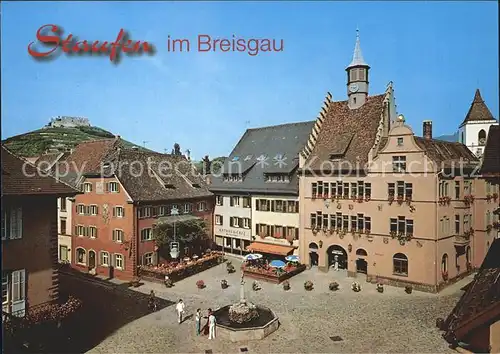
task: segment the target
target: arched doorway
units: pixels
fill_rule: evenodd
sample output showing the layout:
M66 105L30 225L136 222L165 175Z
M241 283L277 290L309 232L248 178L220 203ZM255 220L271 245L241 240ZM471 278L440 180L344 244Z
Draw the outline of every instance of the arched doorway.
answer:
M347 269L347 264L348 258L346 250L342 247L338 245L332 245L327 249L328 267L328 268L335 267L335 263L338 262L338 269Z
M90 270L96 268L96 255L95 251L91 250L90 250L88 254L89 260L88 265Z
M319 258L318 249L318 245L315 243L313 242L309 244L309 263L311 267L314 266L318 266Z
M367 252L363 249L361 248L356 251L357 260L356 261L356 271L359 273L367 274L367 270L368 264L366 260L367 254Z

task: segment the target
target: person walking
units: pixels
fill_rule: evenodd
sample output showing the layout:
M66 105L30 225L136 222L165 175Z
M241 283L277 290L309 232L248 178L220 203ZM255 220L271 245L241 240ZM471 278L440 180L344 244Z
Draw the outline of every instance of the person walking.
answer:
M216 319L212 311L210 311L208 322L209 326L209 335L208 339L215 339L215 338Z
M201 313L201 309L198 308L196 311L195 317L196 329L196 335L199 336L201 332L201 320L202 316Z
M185 308L185 304L184 304L182 299L180 299L177 304L176 306L176 310L178 315L178 323L181 324L183 319L183 316Z
M151 290L148 301L148 307L150 311L156 311L157 307L156 299L155 294L153 290Z

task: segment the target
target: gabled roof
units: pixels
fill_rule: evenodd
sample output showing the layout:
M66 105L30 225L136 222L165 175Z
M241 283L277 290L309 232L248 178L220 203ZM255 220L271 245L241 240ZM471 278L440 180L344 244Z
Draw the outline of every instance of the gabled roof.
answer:
M29 162L15 155L2 145L1 151L2 167L2 195L74 195L80 192L67 184L45 173Z
M443 337L450 343L455 344L460 341L467 343L469 335L473 336L476 328L490 323L500 319L500 239L495 239L491 245L487 254L481 266L472 283L468 285L467 289L451 313L445 321L445 325Z
M210 190L215 191L230 191L276 193L298 193L298 179L294 172L298 166L298 159L299 153L303 148L314 126L315 121L303 122L278 125L251 129L248 128L225 162L218 177L213 175ZM266 174L288 174L291 182L266 182L265 178ZM242 182L225 182L222 177L226 173L239 173L244 174Z
M486 175L493 175L500 176L500 125L491 125L487 137L486 147L485 146L482 158L482 165L480 171L481 174Z
M462 126L468 122L479 121L489 121L496 120L482 98L478 88L475 93L473 101L466 116L464 120L460 126Z
M120 149L117 154L110 157L110 166L115 167L114 174L120 181L134 202L145 202L199 198L208 197L212 195L208 188L204 179L196 170L193 164L182 155L163 154L154 152L149 152ZM109 171L104 171L108 175Z
M368 155L370 151L375 144L378 130L380 125L385 103L386 94L372 96L368 96L365 103L360 107L356 109L350 109L347 101L329 102L325 109L324 117L314 146L306 161L306 167L315 170L326 167L322 163L326 161L333 161L326 166L333 166L335 170L342 167L342 162L348 162L353 166L359 165L362 169L368 160ZM330 160L334 157L334 161Z
M428 157L442 167L447 167L452 163L464 162L464 164L473 163L478 163L478 159L464 144L457 142L451 142L433 139L428 139L421 137L415 137L414 138L418 146L425 151Z

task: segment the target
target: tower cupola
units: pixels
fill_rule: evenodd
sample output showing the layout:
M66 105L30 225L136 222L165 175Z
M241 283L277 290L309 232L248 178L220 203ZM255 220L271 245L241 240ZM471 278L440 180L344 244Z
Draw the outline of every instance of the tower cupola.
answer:
M356 41L352 61L346 69L347 75L347 91L349 103L349 107L352 109L358 108L364 104L368 95L369 82L368 77L370 66L365 61L362 54L360 43L359 30L356 30Z

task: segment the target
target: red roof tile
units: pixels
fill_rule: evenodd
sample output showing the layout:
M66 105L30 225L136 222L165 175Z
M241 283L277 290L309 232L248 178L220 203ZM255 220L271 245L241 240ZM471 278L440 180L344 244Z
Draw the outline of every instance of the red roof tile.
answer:
M324 161L330 161L331 154L339 156L339 162L331 165L341 167L342 162L350 162L352 167L358 164L362 169L367 162L370 149L374 146L384 107L384 101L386 94L367 97L366 102L360 107L356 109L350 109L348 105L348 101L342 101L332 102L329 107L322 125L314 147L305 164L312 169L317 169L321 168Z
M43 172L31 163L16 156L2 145L1 155L2 163L2 195L73 195L79 192L67 184Z

